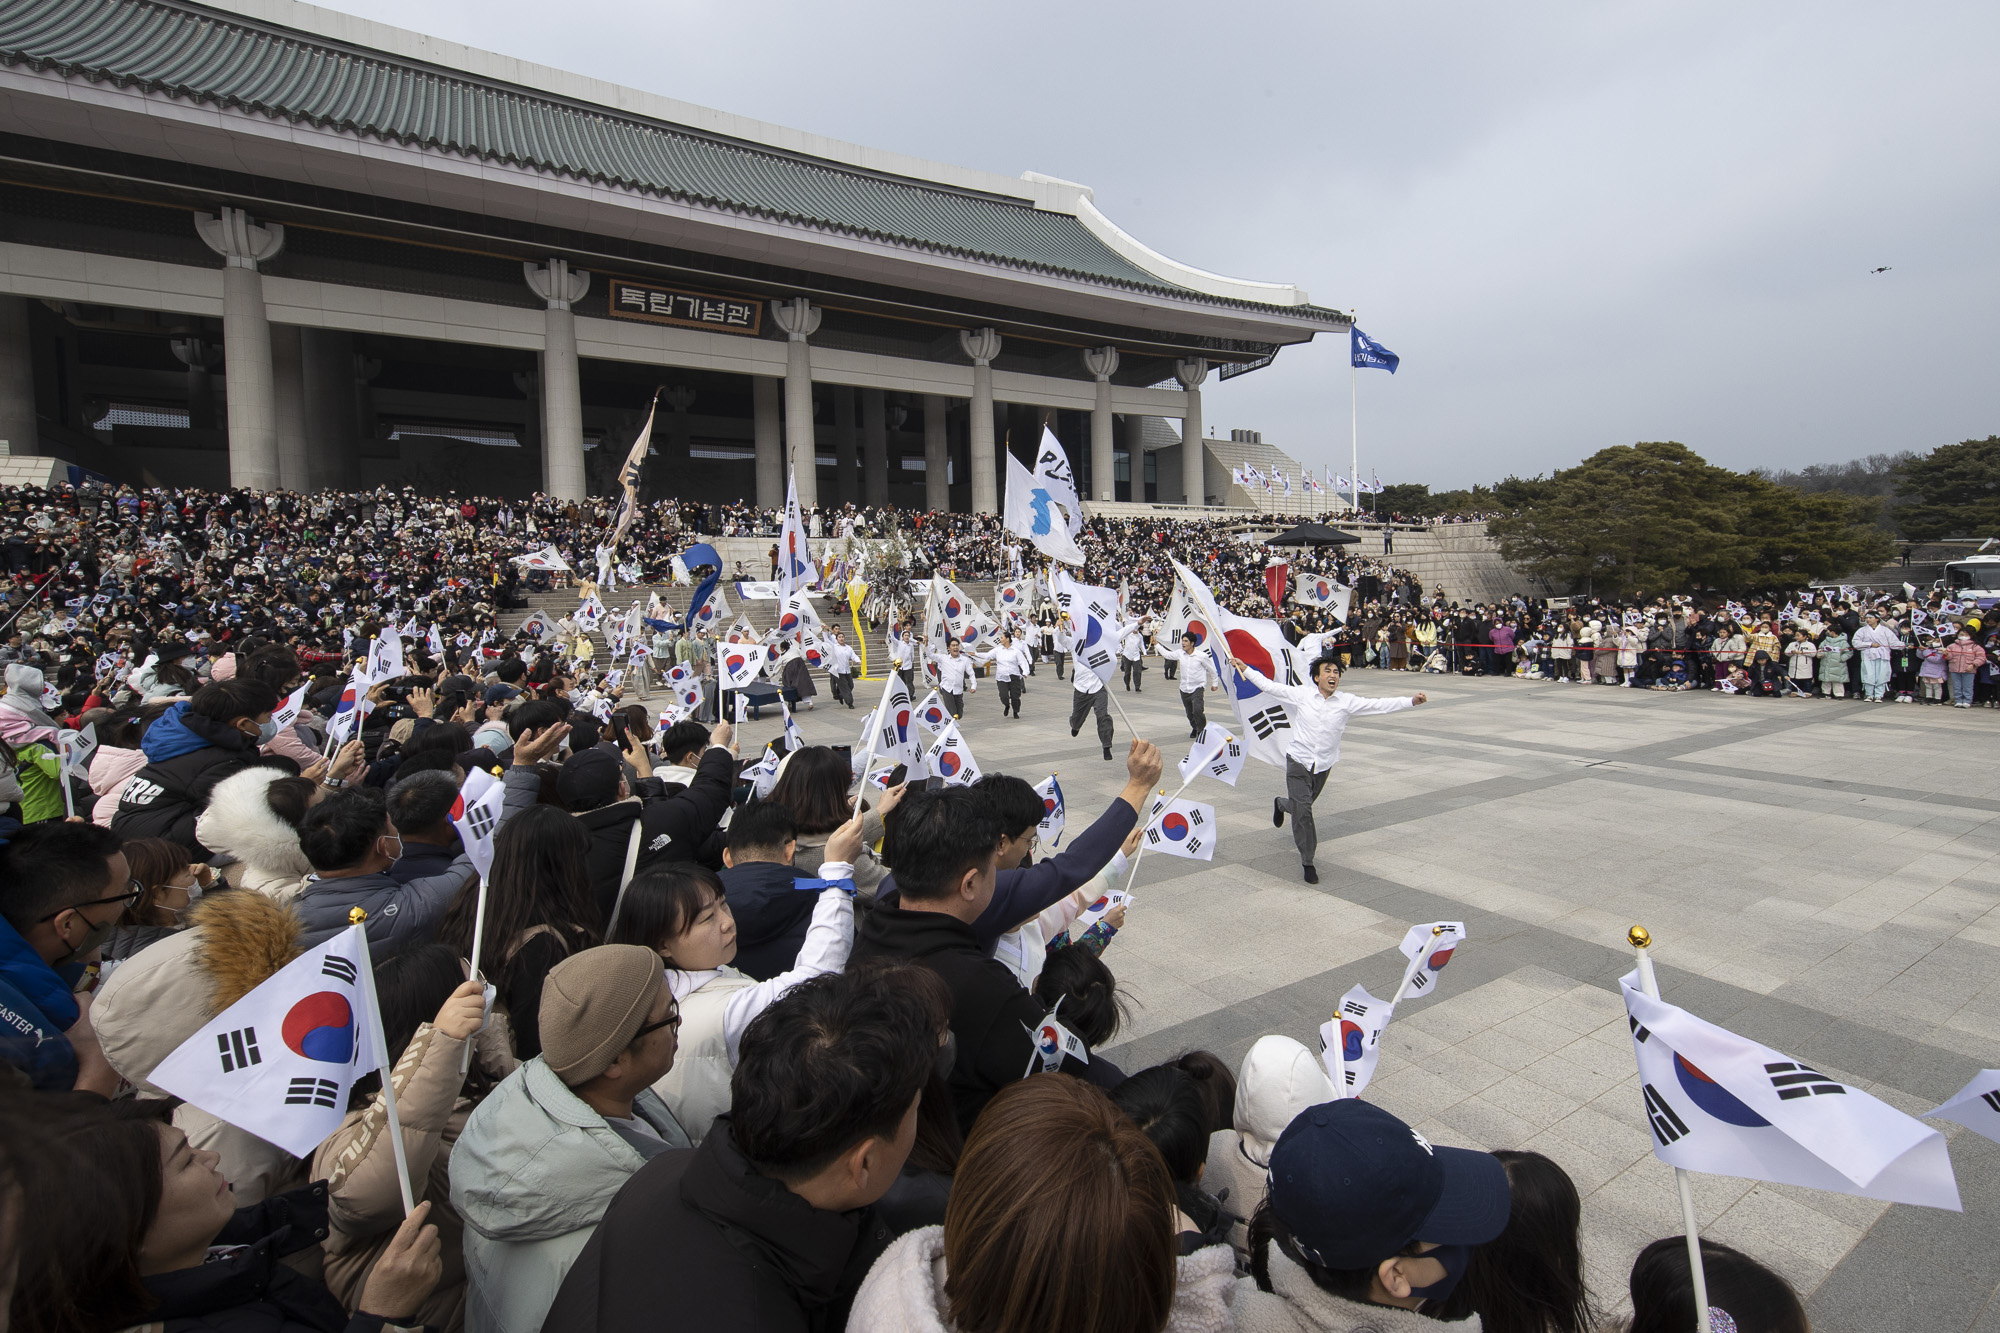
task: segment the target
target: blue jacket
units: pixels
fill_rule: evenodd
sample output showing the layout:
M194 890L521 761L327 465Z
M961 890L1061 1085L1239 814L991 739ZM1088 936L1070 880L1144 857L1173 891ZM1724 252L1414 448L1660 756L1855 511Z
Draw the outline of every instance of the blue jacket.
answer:
M78 1065L74 1050L64 1031L76 1023L81 1013L68 982L33 950L9 923L0 918L0 1059L25 1073L37 1090L65 1090L74 1087Z
M738 932L738 951L732 966L760 982L792 969L803 945L818 898L817 892L800 891L795 885L803 876L791 865L772 862L749 862L722 870L720 876Z

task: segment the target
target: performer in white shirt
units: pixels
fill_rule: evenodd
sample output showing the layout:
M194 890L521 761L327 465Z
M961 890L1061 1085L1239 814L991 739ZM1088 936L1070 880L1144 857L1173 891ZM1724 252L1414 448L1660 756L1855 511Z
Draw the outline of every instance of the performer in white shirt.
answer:
M890 668L902 677L906 690L915 691L914 671L915 649L901 621L892 619L887 636L887 646Z
M1073 675L1074 690L1070 722L1071 736L1077 736L1086 715L1094 710L1096 717L1096 728L1106 761L1112 759L1111 742L1113 730L1109 714L1105 683L1092 671L1079 664Z
M955 720L962 717L964 694L976 690L976 662L964 654L960 642L954 637L946 640L946 652L942 654L931 653L929 658L939 674L938 690Z
M1191 727L1190 739L1198 739L1206 727L1204 689L1212 691L1220 688L1219 682L1209 666L1207 653L1198 649L1193 635L1183 633L1178 648L1162 648L1162 656L1178 668L1178 682L1181 700Z
M1009 629L1001 629L999 645L988 653L977 657L978 661L993 661L995 668L996 684L1005 717L1019 718L1025 678L1031 667L1027 644Z
M1300 855L1305 883L1318 883L1314 860L1318 840L1312 807L1339 755L1341 740L1350 717L1398 712L1425 703L1428 696L1421 692L1409 697L1366 698L1339 691L1340 667L1333 658L1323 658L1310 665L1312 686L1293 686L1274 683L1232 655L1230 665L1268 695L1291 707L1293 719L1286 756L1286 796L1274 799L1273 826L1282 827L1286 813L1293 815L1295 843Z
M859 656L842 641L838 627L829 627L829 641L826 645L826 666L831 690L837 703L843 704L851 710L854 709L852 673Z
M1143 661L1145 652L1145 629L1150 623L1150 617L1142 616L1122 623L1119 650L1124 684L1127 691L1142 692Z
M616 549L615 545L598 545L595 549L597 564L597 582L601 592L610 592L616 588L616 577L614 564Z

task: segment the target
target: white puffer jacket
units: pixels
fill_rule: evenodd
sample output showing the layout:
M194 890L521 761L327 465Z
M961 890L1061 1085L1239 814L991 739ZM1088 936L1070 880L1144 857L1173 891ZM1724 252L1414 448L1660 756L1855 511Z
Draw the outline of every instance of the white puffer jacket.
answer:
M202 845L244 863L237 887L256 890L288 906L299 894L312 868L300 848L297 830L271 810L267 797L269 784L287 775L275 768L252 768L228 777L214 787L207 808L197 817L196 831Z
M1240 1067L1231 1128L1212 1134L1201 1188L1222 1198L1225 1211L1242 1220L1231 1224L1230 1242L1240 1255L1248 1257L1247 1221L1266 1196L1270 1155L1285 1128L1305 1109L1334 1099L1334 1087L1317 1056L1293 1038L1268 1034L1254 1043Z

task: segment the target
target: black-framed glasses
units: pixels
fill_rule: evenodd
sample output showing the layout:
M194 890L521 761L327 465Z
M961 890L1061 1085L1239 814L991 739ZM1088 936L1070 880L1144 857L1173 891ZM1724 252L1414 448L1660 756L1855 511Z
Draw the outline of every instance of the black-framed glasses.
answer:
M117 904L128 906L137 902L146 893L146 888L134 877L128 881L128 891L118 895L68 904L38 919L38 922L46 922L51 920L65 912L77 910L87 906Z
M634 1042L653 1031L670 1026L678 1027L682 1020L676 1003L671 1010L668 1017L660 1021L644 1024L635 1031L633 1038Z

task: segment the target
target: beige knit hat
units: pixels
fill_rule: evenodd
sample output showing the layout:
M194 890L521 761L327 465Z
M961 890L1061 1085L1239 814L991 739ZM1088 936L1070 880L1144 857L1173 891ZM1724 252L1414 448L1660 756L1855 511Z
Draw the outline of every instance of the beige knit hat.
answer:
M664 965L658 953L639 945L615 944L586 949L563 960L550 971L544 983L539 1012L543 1062L568 1086L575 1088L602 1073L630 1044L637 1030L647 1021L664 980Z

